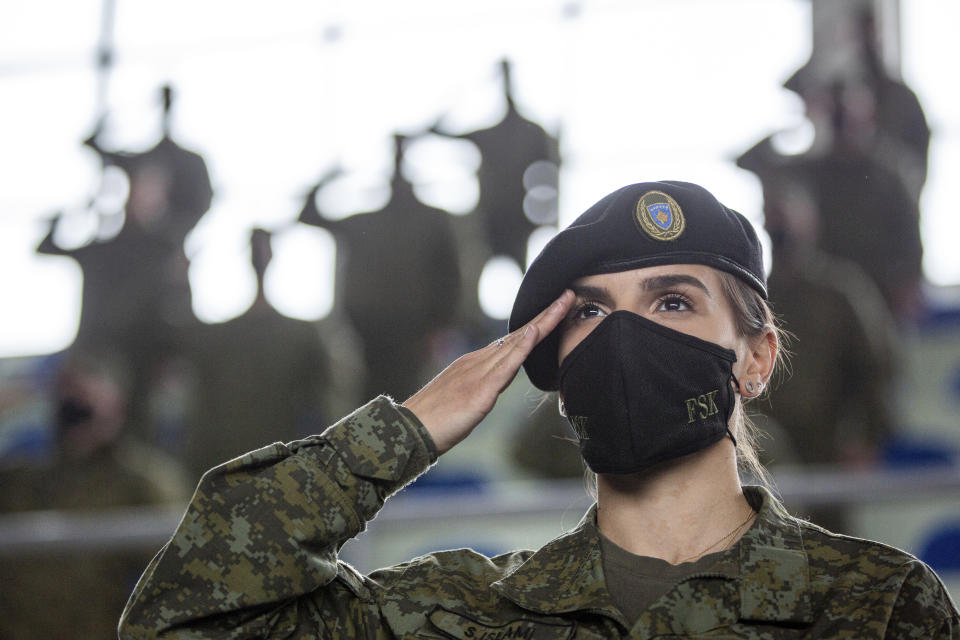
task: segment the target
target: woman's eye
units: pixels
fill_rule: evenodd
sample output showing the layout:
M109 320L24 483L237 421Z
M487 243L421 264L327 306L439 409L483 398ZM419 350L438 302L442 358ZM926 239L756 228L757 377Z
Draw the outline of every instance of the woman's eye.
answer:
M603 311L598 305L591 303L585 303L576 308L573 317L579 320L587 319L597 317L604 315Z
M676 312L681 311L687 311L691 309L690 305L686 299L680 296L668 296L661 299L658 306L658 311Z

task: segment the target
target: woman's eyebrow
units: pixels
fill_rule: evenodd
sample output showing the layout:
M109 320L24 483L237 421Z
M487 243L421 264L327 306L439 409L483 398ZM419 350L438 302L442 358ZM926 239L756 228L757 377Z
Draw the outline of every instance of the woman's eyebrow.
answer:
M679 285L690 285L701 289L707 296L712 298L710 291L702 281L695 277L684 274L668 274L666 275L656 276L644 279L640 283L643 290L648 291L653 291L667 289L675 287Z
M571 285L570 287L573 291L577 299L584 299L593 301L610 306L613 302L612 297L606 288L588 285Z

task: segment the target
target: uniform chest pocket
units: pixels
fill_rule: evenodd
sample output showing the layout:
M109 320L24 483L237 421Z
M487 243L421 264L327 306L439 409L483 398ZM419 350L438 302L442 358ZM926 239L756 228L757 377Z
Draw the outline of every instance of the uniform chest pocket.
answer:
M575 623L568 623L555 620L546 621L533 618L521 618L496 623L480 621L470 616L450 611L438 606L429 614L428 619L434 628L442 632L443 636L460 640L568 640L572 638L575 630Z

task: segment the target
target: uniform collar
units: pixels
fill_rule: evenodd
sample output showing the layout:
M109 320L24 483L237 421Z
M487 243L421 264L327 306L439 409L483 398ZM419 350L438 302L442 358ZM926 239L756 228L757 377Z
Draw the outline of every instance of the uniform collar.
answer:
M599 536L596 526L597 505L595 503L572 531L553 540L542 547L523 563L503 578L491 584L491 588L523 608L547 615L554 615L582 611L601 613L627 626L627 622L610 597L603 572Z
M743 488L752 505L760 504L757 519L737 545L725 553L711 571L709 576L734 581L735 586L727 603L728 610L739 611L739 619L801 625L813 622L810 600L808 563L799 527L782 506L764 487ZM491 584L491 588L523 608L547 615L554 615L582 611L606 615L626 626L626 621L613 602L606 588L596 521L597 506L593 505L574 530L546 544L518 567L499 580Z

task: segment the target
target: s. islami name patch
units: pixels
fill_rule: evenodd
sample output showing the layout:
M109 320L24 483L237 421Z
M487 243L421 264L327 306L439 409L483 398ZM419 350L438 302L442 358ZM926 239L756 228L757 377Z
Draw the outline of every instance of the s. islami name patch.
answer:
M637 204L634 219L640 229L655 240L668 241L678 238L683 232L685 228L685 222L682 210L676 201L670 196L662 191L649 191L642 195Z

